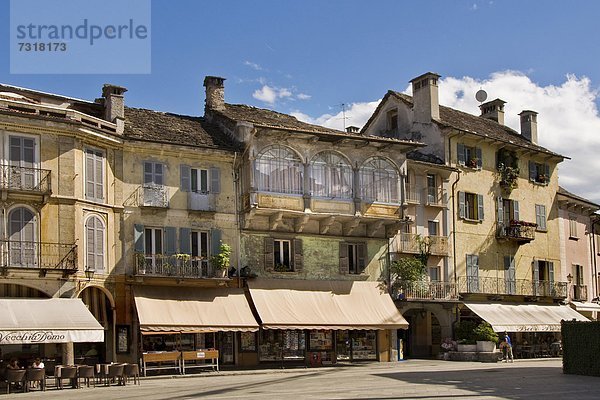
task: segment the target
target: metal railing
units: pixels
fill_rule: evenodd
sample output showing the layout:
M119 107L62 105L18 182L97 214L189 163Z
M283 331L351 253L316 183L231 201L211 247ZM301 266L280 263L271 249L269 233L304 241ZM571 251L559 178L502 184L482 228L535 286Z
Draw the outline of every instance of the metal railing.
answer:
M406 201L410 203L420 204L421 202L421 193L413 187L407 186L405 196L406 194Z
M2 189L27 192L34 192L42 194L51 194L51 170L7 165L0 165L0 186Z
M588 297L587 290L587 285L573 285L571 288L571 296L572 300L579 301L587 301Z
M71 244L51 243L24 241L0 240L0 244L1 266L11 268L42 269L47 269L68 270L73 271L77 270L77 245Z
M420 251L419 243L417 239L419 235L415 234L410 234L402 233L396 235L393 239L390 248L390 252L395 253L405 253L418 254ZM430 253L434 255L448 255L448 238L444 236L422 236L422 239L429 248Z
M392 290L392 297L396 300L458 300L458 295L455 283L434 281L435 282L424 282L418 281L414 282L402 281L396 281Z
M510 224L498 223L497 236L500 238L504 238L514 240L521 242L527 242L531 241L535 239L535 234L536 226L528 223L524 224L517 222L511 222Z
M140 205L146 207L169 208L168 187L161 185L144 185L139 188L139 192L138 197Z
M444 207L447 205L447 198L445 192L442 188L434 187L428 187L424 189L424 196L426 205Z
M556 298L563 298L567 297L567 282L538 281L521 279L516 279L512 280L503 278L483 277L459 277L457 287L459 293L479 293L484 294L507 295L538 296L544 296Z
M135 253L135 274L140 275L160 277L200 278L206 278L223 277L223 272L212 267L210 262L206 258L198 257L193 257L188 254L181 254L171 255Z

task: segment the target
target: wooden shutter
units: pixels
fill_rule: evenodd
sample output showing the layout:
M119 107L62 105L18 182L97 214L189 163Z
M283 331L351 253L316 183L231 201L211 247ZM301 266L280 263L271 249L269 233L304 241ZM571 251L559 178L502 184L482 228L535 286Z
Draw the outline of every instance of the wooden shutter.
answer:
M210 193L220 193L220 169L218 168L210 168Z
M95 254L96 246L95 221L95 217L92 217L87 220L86 227L86 262L85 269L90 269L95 270L96 264L96 259Z
M221 239L221 230L217 229L211 229L211 255L216 255L220 253Z
M264 266L265 270L272 271L274 268L274 239L270 237L265 237L264 240Z
M366 266L366 260L367 252L366 245L363 243L357 245L357 249L358 273L362 273Z
M93 198L95 193L94 164L94 159L92 151L88 150L86 153L86 169L85 173L86 177L86 198Z
M349 274L349 267L348 248L348 244L340 241L339 246L339 273L342 274Z
M104 158L102 152L94 152L95 154L94 170L95 184L95 193L94 197L98 200L103 200L104 198L103 180L104 174Z
M464 145L460 143L458 143L457 146L457 160L459 165L465 165L466 159L465 161L465 156Z
M502 224L504 221L503 199L501 196L498 196L497 199L497 220L499 224Z
M191 230L188 228L180 228L179 233L179 252L183 254L191 254Z
M512 201L513 211L513 219L518 221L520 220L519 203L518 201L514 200Z
M105 237L105 230L104 225L100 219L100 218L96 217L95 228L95 245L96 259L95 270L104 270L104 257L105 251L104 247Z
M540 222L540 226L538 227L542 230L546 230L547 229L546 224L546 209L545 205L539 205Z
M532 181L536 181L536 167L534 162L533 161L529 161L528 163L529 167L529 180Z
M189 166L181 164L180 169L180 183L181 191L185 192L189 192L191 189L191 170Z
M459 203L459 217L461 218L465 218L466 212L465 207L466 209L465 192L458 191Z
M134 227L134 248L136 252L143 253L144 251L145 246L144 237L144 226L139 224L135 224Z
M166 227L164 228L165 246L165 254L168 256L175 254L176 254L177 250L176 249L176 228L172 227Z
M552 262L547 262L548 268L548 277L550 282L554 282L554 263Z
M477 168L481 169L482 167L482 151L480 147L476 147L475 150L475 152L477 160Z
M533 265L532 278L534 282L539 282L539 262L536 260L535 259Z
M477 195L477 208L478 206L477 217L479 221L485 220L484 219L484 206L483 195Z
M300 239L294 239L293 242L294 265L294 271L297 272L302 272L303 268L303 257L302 240Z

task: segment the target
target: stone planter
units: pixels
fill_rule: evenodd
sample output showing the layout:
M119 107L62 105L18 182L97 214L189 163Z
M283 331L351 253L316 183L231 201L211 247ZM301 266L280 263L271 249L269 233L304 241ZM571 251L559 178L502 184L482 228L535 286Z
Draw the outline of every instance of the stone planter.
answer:
M476 352L477 350L477 345L475 344L458 344L457 346L458 352Z
M494 352L496 347L494 342L490 341L477 341L476 347L478 352Z

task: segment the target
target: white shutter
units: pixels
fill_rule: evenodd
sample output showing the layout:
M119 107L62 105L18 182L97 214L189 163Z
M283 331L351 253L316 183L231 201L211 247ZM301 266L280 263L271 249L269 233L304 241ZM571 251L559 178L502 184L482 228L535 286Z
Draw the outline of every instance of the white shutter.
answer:
M95 200L103 200L104 198L103 179L104 181L104 158L102 153L96 151L95 158L95 172L94 176L95 180Z
M86 153L86 169L85 174L86 180L86 184L85 188L86 192L86 198L90 199L94 198L95 188L95 183L94 175L95 171L94 166L94 155L89 149Z

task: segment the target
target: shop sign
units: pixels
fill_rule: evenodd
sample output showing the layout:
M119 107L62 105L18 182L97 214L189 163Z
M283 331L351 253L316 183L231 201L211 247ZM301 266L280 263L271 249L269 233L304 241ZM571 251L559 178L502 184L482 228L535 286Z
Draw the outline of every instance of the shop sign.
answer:
M14 331L0 332L0 344L20 344L29 343L33 344L38 343L53 343L64 342L66 337L65 333L61 332L55 332L47 330L28 330L26 331Z

